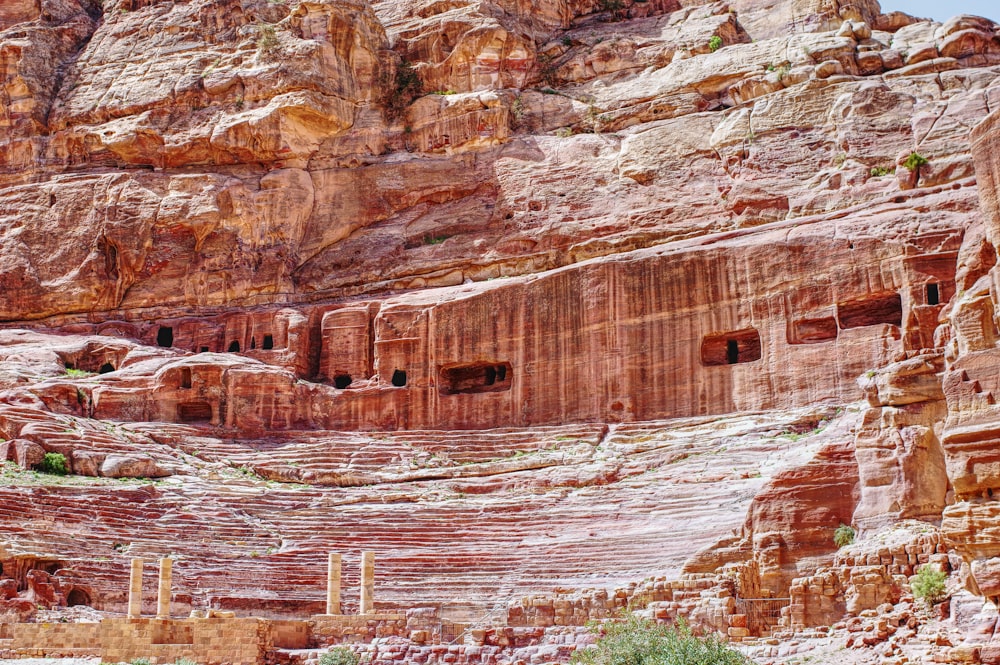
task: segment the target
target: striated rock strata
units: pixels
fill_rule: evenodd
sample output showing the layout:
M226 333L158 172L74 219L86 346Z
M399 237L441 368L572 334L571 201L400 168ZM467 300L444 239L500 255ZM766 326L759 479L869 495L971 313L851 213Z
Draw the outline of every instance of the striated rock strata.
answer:
M739 0L732 2L242 0L15 0L0 7L0 512L0 615L19 621L125 611L129 558L175 555L174 611L299 619L323 613L326 552L346 554L344 609L357 610L360 552L377 552L376 609L392 619L267 625L296 649L392 637L368 650L374 662L564 662L590 641L582 626L631 606L662 622L685 616L703 629L722 631L762 663L789 655L800 639L838 639L863 655L927 662L997 662L996 618L981 603L1000 598L998 419L1000 174L1000 26L985 18L961 15L942 24L882 10L876 1ZM926 564L949 574L950 613L942 628L916 609L910 579ZM0 655L24 655L23 636L0 624ZM857 542L838 552L832 536L839 525L856 527ZM304 659L273 643L258 657L284 663ZM69 477L37 471L62 454Z

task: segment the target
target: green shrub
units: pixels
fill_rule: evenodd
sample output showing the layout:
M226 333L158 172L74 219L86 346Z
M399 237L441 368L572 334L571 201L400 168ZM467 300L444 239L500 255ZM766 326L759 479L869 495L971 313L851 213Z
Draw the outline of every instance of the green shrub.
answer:
M892 169L885 167L873 167L870 171L870 176L875 178L882 177L892 174Z
M714 52L721 48L723 45L723 41L721 37L717 35L713 35L709 40L708 44L711 51Z
M923 166L929 163L926 158L915 152L911 152L911 154L907 157L903 163L903 166L911 172L916 172Z
M45 453L42 461L38 466L38 470L50 474L63 476L69 474L69 466L66 458L62 453Z
M850 526L842 523L835 529L833 538L835 545L839 548L850 545L854 542L856 533L854 529Z
M594 647L575 652L571 662L586 665L749 665L750 661L741 653L725 644L718 636L712 635L704 638L695 636L683 620L679 620L676 627L659 624L629 614L623 621L592 626L592 630L601 636Z
M911 581L911 587L914 597L923 601L930 605L943 599L945 595L945 581L948 576L935 565L928 564L921 567Z
M273 57L278 49L279 43L274 26L267 24L262 24L257 26L257 38L256 45L259 54L269 58Z
M67 376L74 378L78 378L90 376L94 373L88 371L75 368L67 367L65 371Z
M423 85L416 71L409 62L402 60L395 68L394 76L390 78L388 74L388 68L384 69L380 81L382 92L380 100L388 120L392 121L401 117L405 109L418 97L424 93Z
M329 651L319 657L319 665L357 665L360 661L359 656L348 648L344 647L334 647Z
M130 665L151 665L149 658L136 658L130 661Z
M198 665L196 662L190 659L181 657L174 661L174 665Z

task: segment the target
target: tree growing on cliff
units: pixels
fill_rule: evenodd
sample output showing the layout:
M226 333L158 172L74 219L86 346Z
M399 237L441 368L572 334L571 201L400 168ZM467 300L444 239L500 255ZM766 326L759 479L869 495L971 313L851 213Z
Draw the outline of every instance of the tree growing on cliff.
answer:
M391 122L401 117L406 108L418 97L424 93L423 84L418 74L411 64L405 60L401 60L394 68L390 66L384 68L379 82L382 90L381 103L387 120Z
M929 163L928 159L915 152L913 152L903 161L903 166L911 172L911 177L913 186L916 187L919 182L921 169Z
M592 631L601 636L594 646L576 652L570 662L581 665L749 665L750 661L741 653L725 643L716 635L701 637L695 635L683 619L679 620L676 626L667 626L630 614L621 621L610 622L591 626Z
M926 564L918 570L916 575L911 580L911 587L914 597L924 602L928 605L932 605L945 597L946 593L945 583L947 575L935 565Z
M855 531L851 526L841 523L840 526L835 529L833 539L836 546L840 548L853 544L856 535Z

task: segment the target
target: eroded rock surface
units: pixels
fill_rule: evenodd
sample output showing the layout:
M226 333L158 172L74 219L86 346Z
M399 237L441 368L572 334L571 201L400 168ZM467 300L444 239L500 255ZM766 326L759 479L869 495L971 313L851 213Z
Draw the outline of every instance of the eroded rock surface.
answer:
M997 302L1000 201L1000 26L984 18L960 15L943 24L882 10L875 1L738 0L734 2L243 0L13 0L0 7L0 453L3 462L0 612L24 621L43 608L89 605L104 613L124 610L127 559L175 553L177 607L283 617L321 613L326 551L378 551L380 608L404 611L432 603L474 643L443 652L444 629L379 628L402 642L370 653L376 661L453 662L563 662L588 641L581 626L633 606L664 622L679 616L742 641L762 663L795 654L757 637L842 639L858 662L996 662L997 642L979 601L1000 598ZM951 616L936 638L915 606L910 580L925 564L950 574ZM838 552L834 530L854 525L858 542ZM37 471L55 454L71 474L61 479Z

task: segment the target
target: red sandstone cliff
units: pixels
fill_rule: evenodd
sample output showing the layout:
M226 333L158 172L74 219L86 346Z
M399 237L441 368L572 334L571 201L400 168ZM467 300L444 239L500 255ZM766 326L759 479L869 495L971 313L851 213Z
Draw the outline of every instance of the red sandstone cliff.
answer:
M379 550L383 603L397 607L434 601L464 619L532 592L611 586L660 577L621 595L731 631L735 606L701 601L718 579L738 597L792 597L785 627L802 629L897 601L915 562L834 553L833 528L853 523L866 543L904 519L940 526L942 538L907 541L914 557L944 554L971 595L1000 598L1000 543L996 531L997 249L1000 236L1000 27L985 19L962 15L942 25L880 10L877 3L793 2L457 2L330 0L19 0L0 7L0 322L0 459L6 459L0 509L12 525L0 538L0 562L22 601L29 588L57 605L71 596L109 612L123 608L125 557L177 553L180 604L280 614L310 613L322 596L322 552ZM572 606L530 602L508 616L508 624L577 625L616 606L587 594ZM47 451L65 454L74 477L66 487L26 473ZM55 573L62 585L27 578L29 569ZM155 485L113 485L128 478L166 478Z

